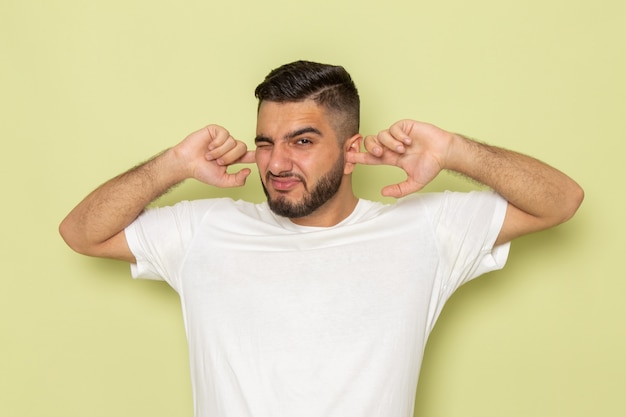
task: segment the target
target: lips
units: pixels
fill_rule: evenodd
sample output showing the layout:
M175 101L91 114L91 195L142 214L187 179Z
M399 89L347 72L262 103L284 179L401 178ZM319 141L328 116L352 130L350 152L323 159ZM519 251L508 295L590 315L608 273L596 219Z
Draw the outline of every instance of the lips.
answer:
M294 188L302 182L295 178L274 178L270 180L273 188L279 191L288 191Z
M304 182L303 180L298 177L294 175L282 176L277 176L270 174L268 176L268 181L271 185L274 190L279 191L289 191L293 189Z

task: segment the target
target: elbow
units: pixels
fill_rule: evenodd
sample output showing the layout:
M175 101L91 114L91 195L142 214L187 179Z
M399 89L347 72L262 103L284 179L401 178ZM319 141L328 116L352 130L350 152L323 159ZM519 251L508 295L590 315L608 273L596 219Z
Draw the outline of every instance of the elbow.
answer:
M562 204L563 211L562 214L562 219L561 224L571 219L575 214L577 212L583 201L585 196L584 190L578 184L574 183L571 188L563 199Z
M78 252L77 248L78 248L73 238L73 232L72 234L73 228L69 224L67 217L59 224L58 231L61 237L68 247L77 252Z
M62 238L68 246L70 248L77 253L92 257L107 258L127 261L132 263L136 262L134 256L130 251L126 242L124 231L120 232L108 239L101 241L94 239L89 232L89 228L84 226L82 223L74 221L71 215L60 223L58 230Z
M61 237L69 248L76 252L80 254L86 255L90 254L88 250L82 242L79 236L79 228L71 222L68 215L61 223L58 228L58 231Z

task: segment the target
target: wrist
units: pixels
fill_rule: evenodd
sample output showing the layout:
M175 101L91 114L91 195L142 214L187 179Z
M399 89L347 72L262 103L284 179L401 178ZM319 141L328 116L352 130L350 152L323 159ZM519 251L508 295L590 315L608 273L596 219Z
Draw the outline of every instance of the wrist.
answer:
M468 155L469 140L460 134L454 133L449 133L448 142L443 165L443 169L459 172L463 172L464 160Z
M179 183L193 176L185 157L176 147L172 148L169 148L162 152L154 161L160 177L171 186Z

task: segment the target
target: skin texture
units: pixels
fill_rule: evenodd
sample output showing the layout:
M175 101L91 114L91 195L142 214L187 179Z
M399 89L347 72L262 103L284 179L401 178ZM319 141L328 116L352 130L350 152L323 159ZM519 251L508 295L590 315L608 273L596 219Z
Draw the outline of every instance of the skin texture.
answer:
M379 134L365 137L366 153L348 154L348 160L354 163L375 165L384 164L400 167L408 174L405 182L384 187L382 194L398 198L420 190L445 169L460 173L492 188L508 201L507 211L502 229L495 244L504 243L523 235L550 228L566 221L572 217L582 202L584 195L582 188L565 174L533 158L511 151L479 143L460 135L445 131L433 125L412 120L401 120Z
M346 140L339 139L330 122L330 117L325 110L312 101L288 103L263 102L260 107L257 121L256 152L256 161L270 206L281 210L277 213L288 217L297 224L313 226L331 226L341 221L351 213L357 202L351 188L351 174L355 164L344 163L345 153L358 151L361 141L361 135L356 135Z
M215 125L210 125L188 135L182 142L144 163L110 180L93 191L72 210L61 223L59 229L61 236L72 249L85 255L117 259L134 262L135 258L128 247L123 230L140 214L149 203L183 180L190 178L218 187L232 187L244 185L251 169L245 168L234 173L227 172L228 166L235 163L254 163L254 152L248 152L245 144L234 139L226 129Z
M128 248L123 229L140 214L149 203L175 185L190 178L218 187L243 186L251 170L246 168L230 173L226 170L230 165L256 162L269 200L290 211L297 207L297 216L290 219L300 225L323 227L335 225L351 214L358 201L352 191L351 176L356 164L396 166L404 170L408 176L404 182L387 186L382 191L383 195L400 197L420 190L444 169L456 171L491 187L509 202L504 223L496 243L504 243L522 235L555 226L571 218L583 200L583 191L571 178L540 161L518 153L479 143L429 124L411 120L402 120L376 135L367 136L364 141L364 152L360 149L363 138L359 134L346 138L337 138L328 113L311 100L294 103L263 102L259 109L257 125L256 151L248 151L244 143L233 138L227 130L217 125L210 125L191 134L174 147L100 186L75 207L60 224L60 233L71 248L86 255L119 259L134 262L134 257Z

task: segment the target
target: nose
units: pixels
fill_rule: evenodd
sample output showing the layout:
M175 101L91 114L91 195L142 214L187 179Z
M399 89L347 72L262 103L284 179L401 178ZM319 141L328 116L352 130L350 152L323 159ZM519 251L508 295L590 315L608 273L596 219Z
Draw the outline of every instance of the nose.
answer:
M279 145L275 144L272 149L270 156L268 167L269 171L274 175L278 175L282 173L291 171L293 166L291 154L288 148L283 144Z

